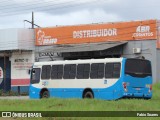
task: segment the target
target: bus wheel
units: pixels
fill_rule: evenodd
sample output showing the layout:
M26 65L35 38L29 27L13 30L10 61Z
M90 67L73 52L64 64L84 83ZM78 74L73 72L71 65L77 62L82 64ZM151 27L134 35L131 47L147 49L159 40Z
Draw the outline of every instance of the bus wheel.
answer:
M49 98L49 92L48 91L44 91L43 93L42 91L41 98Z
M92 99L94 98L93 93L90 91L86 91L84 94L83 98L87 98Z

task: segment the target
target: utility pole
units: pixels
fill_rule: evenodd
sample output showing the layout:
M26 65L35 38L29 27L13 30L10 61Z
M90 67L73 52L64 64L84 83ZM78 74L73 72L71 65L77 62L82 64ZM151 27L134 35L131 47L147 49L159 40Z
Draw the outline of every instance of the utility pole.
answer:
M34 12L32 12L32 29L34 29Z
M40 27L40 26L35 24L34 21L34 12L32 12L32 21L24 20L24 22L27 22L31 24L32 25L31 28L34 29L34 26Z

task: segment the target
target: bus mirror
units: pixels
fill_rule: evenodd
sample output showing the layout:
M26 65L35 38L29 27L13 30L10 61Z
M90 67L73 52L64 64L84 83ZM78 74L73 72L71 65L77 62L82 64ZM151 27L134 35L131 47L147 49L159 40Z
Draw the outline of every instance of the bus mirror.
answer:
M28 74L31 74L31 69L29 69L28 72Z

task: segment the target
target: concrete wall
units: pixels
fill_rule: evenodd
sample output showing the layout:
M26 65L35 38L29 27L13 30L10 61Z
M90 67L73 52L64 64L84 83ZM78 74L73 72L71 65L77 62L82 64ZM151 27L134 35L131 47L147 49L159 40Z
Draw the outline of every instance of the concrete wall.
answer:
M16 92L24 93L28 94L29 93L29 89L30 79L29 69L31 69L35 59L34 52L35 51L16 51L12 52L12 53L10 57L11 65L11 91ZM18 91L18 86L19 88L20 91Z
M11 64L11 86L29 86L30 80L30 74L28 73L29 69L31 69L35 59L34 52L30 51L20 51L18 52L13 52L11 58L10 56Z
M35 50L35 46L34 43L35 45L34 34L34 30L32 29L3 29L5 30L0 30L0 51L7 50L19 50L17 49L24 50Z
M17 35L18 45L18 49L23 50L35 50L35 36L34 29L18 29Z
M160 52L157 52L156 45L156 40L148 40L144 41L145 40L141 41L130 41L124 46L123 51L123 55L122 55L123 57L132 58L143 56L146 57L144 58L150 60L152 64L152 68L153 82L154 83L158 81L158 74L157 69L159 68L158 65L159 64L157 60L157 54L159 57L159 61L160 59ZM134 54L133 52L133 48L141 48L141 53L139 54Z
M157 82L160 82L160 49L157 49L157 59L156 63L157 67L157 73L156 71L157 76L156 76L157 78Z
M3 29L5 30L0 30L0 50L7 50L10 49L8 50L17 49L18 48L17 33L17 29Z

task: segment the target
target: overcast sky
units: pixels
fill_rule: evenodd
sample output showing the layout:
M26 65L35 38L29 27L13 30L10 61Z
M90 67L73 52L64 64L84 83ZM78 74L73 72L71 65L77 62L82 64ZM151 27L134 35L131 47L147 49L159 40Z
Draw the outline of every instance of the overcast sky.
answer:
M1 0L0 3L0 29L11 28L28 28L32 26L28 23L23 20L27 20L31 21L31 12L34 11L35 21L36 24L42 27L49 27L59 25L72 25L79 24L100 23L105 22L128 21L135 20L156 19L160 19L160 0Z

